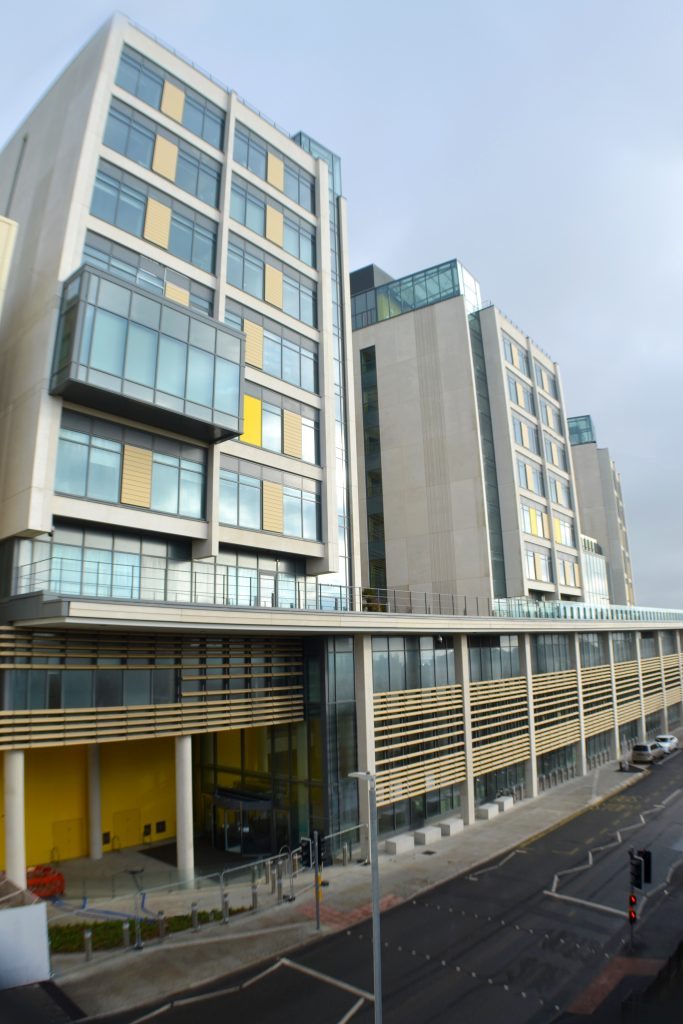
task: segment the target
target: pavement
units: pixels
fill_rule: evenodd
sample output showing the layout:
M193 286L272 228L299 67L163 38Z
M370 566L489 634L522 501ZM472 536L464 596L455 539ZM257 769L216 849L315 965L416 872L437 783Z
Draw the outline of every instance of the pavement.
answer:
M82 953L52 956L53 980L66 1007L70 1001L91 1019L164 1000L183 990L199 988L229 974L242 972L320 938L346 929L371 915L371 882L369 865L354 861L325 869L320 912L320 931L316 930L314 891L311 871L302 872L284 886L284 896L294 895L296 899L279 904L266 879L257 884L258 910L232 914L228 924L220 923L221 891L216 875L192 888L167 887L147 892L142 912L154 917L162 909L166 915L189 912L192 904L214 912L215 921L200 928L145 943L143 950L132 948L96 953L88 963ZM638 783L641 773L620 773L618 762L611 762L582 777L564 783L531 800L520 801L510 810L489 821L478 821L456 836L394 856L380 854L381 909L399 905L456 876L466 874L549 831L615 793ZM134 893L133 869L144 866L148 885L149 856L138 851L107 855L101 862L80 861L89 878L79 877L79 862L70 862L67 868L67 893L89 892L87 900L67 900L67 906L49 908L51 920L71 923L92 917L132 915L142 899ZM251 877L242 871L225 876L231 909L251 907Z

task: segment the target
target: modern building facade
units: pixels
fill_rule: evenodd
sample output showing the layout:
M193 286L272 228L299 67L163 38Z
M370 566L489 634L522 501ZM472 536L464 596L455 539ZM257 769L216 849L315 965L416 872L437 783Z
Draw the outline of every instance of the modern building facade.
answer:
M569 418L568 425L582 527L595 538L606 558L611 603L619 605L635 605L635 598L630 554L620 475L607 449L598 447L592 418L586 415Z
M125 706L158 707L181 700L205 702L207 691L242 690L248 720L265 701L265 731L241 744L241 730L203 748L197 770L205 779L223 765L228 773L205 785L209 828L230 814L234 843L248 834L264 845L287 840L327 805L320 770L312 790L306 769L309 741L319 760L320 726L304 726L301 678L306 657L325 658L305 651L301 639L179 634L179 623L154 618L145 639L105 634L117 620L116 602L210 603L269 608L315 605L323 591L334 608L360 576L354 533L354 444L346 334L349 304L345 212L339 158L304 134L289 138L227 90L118 16L79 53L10 140L0 157L0 205L19 227L1 324L0 559L4 597L37 592L115 602L82 633L54 634L49 653L33 635L23 635L39 670L15 669L4 677L3 708L16 711ZM174 742L140 738L132 767L140 792L154 793L141 825L139 801L123 793L127 746L90 747L91 777L100 780L102 826L91 835L90 848L175 834L171 784L177 768L189 792L193 779L188 737ZM64 811L40 854L76 855L88 845L75 807L86 775L80 749L58 750L48 774L62 779ZM273 770L280 761L291 766L283 812L275 823ZM243 810L253 806L258 826L243 828Z
M359 471L366 487L361 499L361 524L368 523L361 545L365 577L371 586L450 593L469 601L511 597L582 599L580 531L558 366L494 306L481 307L478 284L456 260L394 281L372 266L354 273L351 278Z
M375 772L382 831L388 834L457 813L471 823L479 806L507 787L526 797L625 749L637 736L681 723L683 613L532 600L580 596L580 578L554 575L576 550L550 521L563 518L579 537L570 477L558 454L566 434L555 365L495 309L481 309L476 282L455 263L414 278L412 306L437 290L440 301L362 329L397 327L397 344L424 391L403 390L404 418L419 414L436 447L419 449L403 465L416 481L421 459L437 516L432 533L448 532L450 508L469 510L470 534L443 542L443 570L433 556L420 600L397 612L368 598L359 558L355 394L351 381L351 311L339 159L304 134L288 138L230 92L118 16L77 56L0 154L0 207L18 228L0 327L0 793L0 867L22 885L27 865L176 840L179 876L191 878L199 838L235 855L269 854L311 832L367 836L368 802L350 771ZM362 369L359 396L384 431L383 338ZM450 425L473 449L444 494L437 489L446 463ZM437 381L449 399L446 423L429 401ZM456 600L461 579L481 601L464 608ZM508 525L526 502L530 534ZM407 572L420 565L412 537L404 546ZM552 580L536 579L536 553L552 566ZM555 498L553 480L567 485L567 505ZM416 537L426 512L410 513ZM435 581L451 601L425 591Z

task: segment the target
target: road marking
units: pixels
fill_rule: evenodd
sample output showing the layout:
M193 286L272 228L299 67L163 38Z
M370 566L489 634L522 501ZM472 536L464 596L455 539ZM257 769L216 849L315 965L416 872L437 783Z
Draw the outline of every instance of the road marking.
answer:
M623 911L607 906L567 895L550 890L544 890L544 895L560 900L587 907L595 910L624 918L628 917L627 912Z
M357 1012L357 1011L363 1007L365 1003L365 999L359 998L358 1000L350 1009L338 1023L339 1024L347 1024Z
M280 963L291 968L316 979L327 983L333 986L374 1003L374 995L349 983L342 981L322 972L296 962L287 958L281 958Z

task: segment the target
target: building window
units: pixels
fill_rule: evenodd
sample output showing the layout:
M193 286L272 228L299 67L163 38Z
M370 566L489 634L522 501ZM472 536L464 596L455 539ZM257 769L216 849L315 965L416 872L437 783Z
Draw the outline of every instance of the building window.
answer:
M148 199L152 199L160 205L171 209L167 244L161 246L177 257L213 274L215 264L216 224L202 215L109 164L102 162L96 178L91 208L92 215L140 238L144 237Z
M317 327L317 289L315 283L299 274L291 268L267 257L261 250L232 236L228 248L227 280L229 284L261 300L265 299L265 287L266 265L271 266L282 275L282 298L281 309L289 315L312 327Z
M284 194L309 212L315 212L315 180L310 174L284 156L277 150L269 146L250 130L239 124L235 127L233 159L241 165L263 180L267 180L267 165L269 152L284 163Z
M536 414L535 402L532 390L511 374L507 374L507 380L509 397L512 402L520 406L533 415Z
M520 668L518 638L516 635L508 636L501 635L488 637L468 637L468 644L470 675L471 682L506 679L520 676Z
M533 536L549 539L549 531L548 516L546 512L523 503L520 507L521 511L522 524L524 532Z
M519 486L536 494L541 497L545 497L545 488L542 470L535 464L526 462L521 459L517 459L518 480Z
M184 93L182 125L217 149L222 149L225 116L220 109L200 95L168 74L161 67L126 46L121 57L116 79L117 85L157 110L161 110L164 82L169 81Z
M529 360L527 352L508 335L503 330L502 337L503 347L506 361L527 377L531 378Z
M539 362L535 361L534 366L536 383L538 388L542 389L553 398L557 400L558 398L557 382L554 374L541 365Z
M128 504L122 491L122 467L127 447L152 450L152 456L147 485L150 491L149 504L142 506L136 500L136 507L200 520L204 514L205 468L205 449L158 436L64 409L59 437L55 484L55 492L111 503ZM146 471L138 469L138 477Z
M218 207L221 168L219 163L195 148L183 142L173 135L162 130L149 119L114 99L109 114L104 137L104 144L147 169L153 169L156 136L169 140L177 150L175 173L173 180L176 185L202 201L214 207Z
M546 553L541 551L527 550L525 552L526 571L527 579L534 581L546 582L548 583L552 582L552 573L550 556Z
M162 264L91 232L87 232L83 256L83 262L136 285L160 297L165 295L169 287L181 288L187 295L187 305L207 316L212 317L214 301L214 290L166 267Z
M55 482L55 490L61 493L108 502L119 502L121 467L121 443L104 438L100 438L75 430L70 430L63 427L60 431Z
M220 520L223 524L258 530L262 529L262 478L247 474L239 470L220 468ZM321 540L320 507L320 487L316 482L302 480L300 488L290 485L283 486L283 535L308 540ZM263 469L252 465L252 471L259 473ZM240 460L239 465L250 465Z
M282 218L282 239L279 244L289 253L310 266L315 268L315 231L309 224L278 205L274 206L261 191L235 177L232 182L230 215L234 220L263 237L270 237L271 242L276 239L268 235L268 227L266 217L266 208L274 209Z
M551 497L553 502L571 510L571 498L568 483L553 476L550 476Z
M513 416L513 434L516 443L535 454L540 455L540 448L539 433L537 427L525 420L521 420L518 416Z
M567 472L567 461L565 448L563 444L545 435L544 442L546 461L556 467Z

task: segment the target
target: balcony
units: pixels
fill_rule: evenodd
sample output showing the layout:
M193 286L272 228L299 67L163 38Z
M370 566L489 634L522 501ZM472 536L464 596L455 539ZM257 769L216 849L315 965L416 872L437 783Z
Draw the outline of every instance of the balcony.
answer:
M64 284L50 388L51 393L90 407L212 443L237 436L242 432L241 402L244 373L244 337L242 333L165 300L150 297L145 291L85 265Z

